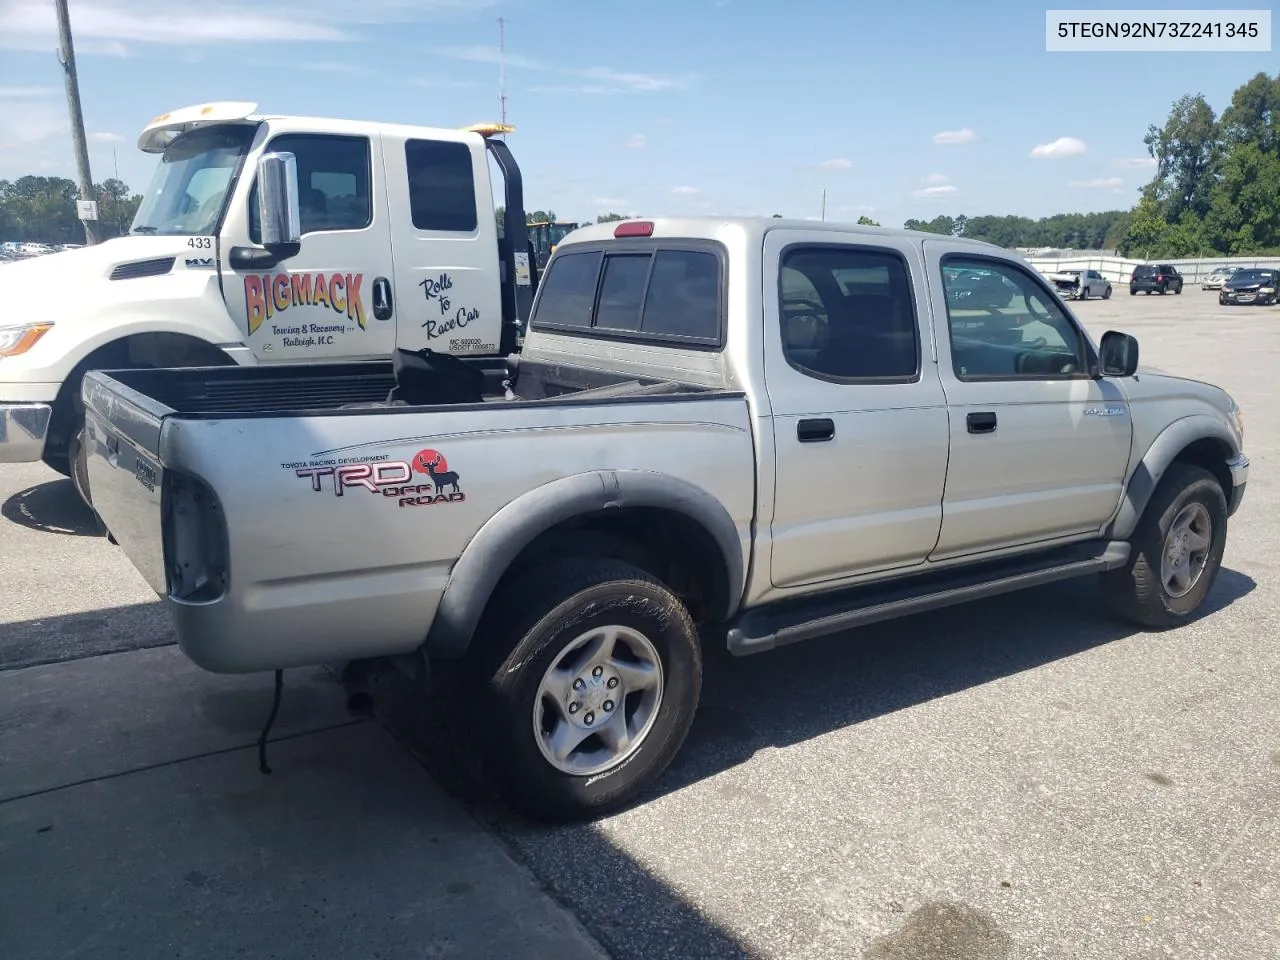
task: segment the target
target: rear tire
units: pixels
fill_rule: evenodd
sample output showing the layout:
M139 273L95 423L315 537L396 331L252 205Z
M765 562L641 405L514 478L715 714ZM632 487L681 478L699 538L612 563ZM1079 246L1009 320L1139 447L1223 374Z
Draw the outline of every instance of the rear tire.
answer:
M1223 490L1213 475L1201 467L1180 463L1171 465L1151 498L1130 539L1132 552L1127 565L1102 575L1103 589L1113 610L1123 618L1149 629L1166 629L1187 622L1203 602L1217 578L1225 548L1227 529L1227 502Z
M554 821L594 818L624 806L655 781L677 754L690 728L700 695L702 665L698 634L685 605L664 584L636 566L612 559L568 558L522 576L493 597L462 671L480 709L477 719L497 786L511 805L532 818Z

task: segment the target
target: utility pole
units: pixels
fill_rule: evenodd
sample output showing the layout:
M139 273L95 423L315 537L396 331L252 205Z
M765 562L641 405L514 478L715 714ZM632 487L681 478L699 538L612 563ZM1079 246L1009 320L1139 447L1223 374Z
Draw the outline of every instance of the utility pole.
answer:
M826 203L827 191L825 187L822 193L821 216L821 220L825 223L825 215Z
M55 0L60 38L59 61L63 69L70 116L70 123L79 183L80 199L84 201L95 201L79 94L72 39L67 4L67 0ZM93 223L93 219L82 219L87 244L92 245L97 242Z

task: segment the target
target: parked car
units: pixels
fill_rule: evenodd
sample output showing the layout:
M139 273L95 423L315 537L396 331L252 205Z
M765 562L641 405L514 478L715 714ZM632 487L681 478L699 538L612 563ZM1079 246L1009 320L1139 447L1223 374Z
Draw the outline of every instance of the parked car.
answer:
M1098 296L1108 300L1112 292L1112 286L1097 270L1087 269L1071 269L1058 271L1048 275L1048 279L1065 299L1088 299L1092 296Z
M1183 289L1183 277L1171 264L1158 264L1156 265L1143 265L1135 268L1130 280L1129 291L1132 296L1141 291L1147 294L1157 292L1163 295L1170 290L1179 295Z
M1202 290L1220 290L1224 282L1238 272L1242 268L1225 266L1223 267L1215 268L1205 279L1202 284Z
M383 657L420 676L440 660L456 661L451 689L514 805L553 819L598 815L623 805L651 784L681 748L699 702L704 644L745 655L870 623L1073 576L1098 576L1117 614L1150 629L1186 624L1212 589L1248 475L1240 408L1219 386L1143 370L1135 338L1111 330L1097 344L1037 271L1015 254L984 242L898 230L767 218L677 218L583 226L559 244L537 293L522 353L491 369L482 359L399 352L393 361L90 371L84 380L89 486L94 510L173 615L179 647L204 669L232 673L343 661L348 678ZM944 294L965 268L996 275L1015 292L1009 306Z
M1260 269L1242 269L1225 282L1220 290L1219 301L1220 305L1245 304L1267 305L1277 303L1277 290L1280 286L1280 271L1268 268Z

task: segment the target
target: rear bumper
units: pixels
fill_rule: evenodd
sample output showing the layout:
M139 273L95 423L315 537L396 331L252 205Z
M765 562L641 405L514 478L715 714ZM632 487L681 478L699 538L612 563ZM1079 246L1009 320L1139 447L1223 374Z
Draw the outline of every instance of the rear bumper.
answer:
M1228 498L1228 515L1234 514L1238 509L1242 501L1246 488L1250 463L1249 458L1242 453L1227 460L1227 465L1231 473L1232 483L1232 489Z
M52 415L52 406L46 403L26 402L0 402L0 463L32 462L41 460Z

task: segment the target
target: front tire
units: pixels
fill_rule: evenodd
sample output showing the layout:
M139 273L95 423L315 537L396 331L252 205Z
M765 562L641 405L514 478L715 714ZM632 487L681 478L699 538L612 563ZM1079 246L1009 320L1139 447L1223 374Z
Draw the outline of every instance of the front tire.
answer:
M1132 551L1128 564L1103 575L1103 588L1114 611L1124 618L1149 629L1165 629L1187 622L1203 602L1216 579L1225 549L1227 526L1227 501L1221 486L1211 473L1199 466L1177 463L1171 465L1154 493L1130 539Z
M1111 285L1107 285L1104 290L1103 297L1104 300L1109 300L1112 294L1112 289Z
M624 806L656 780L677 754L689 730L700 695L702 664L697 630L684 604L663 583L634 565L611 559L566 559L522 576L495 597L480 629L470 673L479 688L480 718L496 783L513 807L536 819L558 821L594 818Z

